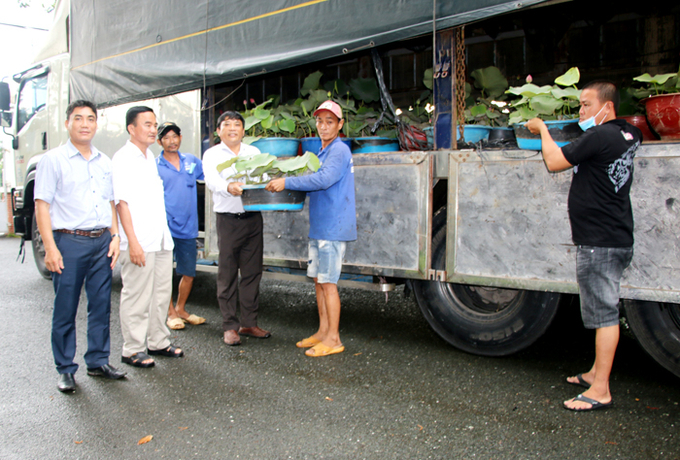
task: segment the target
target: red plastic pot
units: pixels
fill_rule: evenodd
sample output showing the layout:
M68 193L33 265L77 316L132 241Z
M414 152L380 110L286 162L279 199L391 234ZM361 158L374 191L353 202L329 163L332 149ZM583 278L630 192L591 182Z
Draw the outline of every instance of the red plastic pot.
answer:
M657 135L651 130L649 125L645 116L641 115L633 115L629 116L622 116L617 118L622 119L641 130L643 137L643 141L654 141L659 139Z
M656 95L645 99L645 103L648 121L654 130L658 133L662 140L667 140L680 139L680 93L671 93L673 94Z

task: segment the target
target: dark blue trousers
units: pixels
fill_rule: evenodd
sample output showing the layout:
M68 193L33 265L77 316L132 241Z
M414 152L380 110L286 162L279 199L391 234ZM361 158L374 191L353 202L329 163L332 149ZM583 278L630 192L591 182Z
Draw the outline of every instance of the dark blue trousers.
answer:
M107 256L111 239L110 233L106 232L98 238L54 232L54 238L57 246L62 255L64 267L61 274L52 273L55 296L52 326L52 346L55 363L59 373L75 373L79 367L74 361L76 349L76 315L82 287L84 283L88 302L88 323L87 327L88 349L84 356L87 367L94 368L108 364L110 352L110 322L112 271L110 266L111 258Z

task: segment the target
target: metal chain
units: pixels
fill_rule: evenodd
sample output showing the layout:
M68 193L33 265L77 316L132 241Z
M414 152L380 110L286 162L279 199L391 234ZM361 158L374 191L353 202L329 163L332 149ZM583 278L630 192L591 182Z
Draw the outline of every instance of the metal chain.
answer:
M455 29L456 63L456 95L457 117L458 127L461 140L464 140L465 108L465 86L466 78L465 55L464 30L464 26L461 26Z

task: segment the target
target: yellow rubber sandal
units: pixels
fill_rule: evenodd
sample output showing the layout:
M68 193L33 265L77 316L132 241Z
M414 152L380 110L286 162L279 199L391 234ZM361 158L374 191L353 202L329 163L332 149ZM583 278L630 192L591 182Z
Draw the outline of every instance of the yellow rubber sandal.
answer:
M346 348L342 345L334 347L329 347L323 343L319 343L305 352L306 355L312 357L319 357L326 356L343 352Z
M297 348L307 348L312 347L322 342L318 339L313 337L308 337L296 343Z

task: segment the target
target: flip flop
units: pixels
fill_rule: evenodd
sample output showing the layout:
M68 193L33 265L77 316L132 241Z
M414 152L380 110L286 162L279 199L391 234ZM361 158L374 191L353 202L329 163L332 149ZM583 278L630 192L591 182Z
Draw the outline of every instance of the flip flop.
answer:
M322 342L318 339L313 337L308 337L296 343L297 348L307 348L312 347Z
M206 322L206 318L200 317L194 314L189 314L191 315L187 318L181 318L181 319L184 323L188 323L192 325L198 325L202 324Z
M305 355L312 357L317 357L326 356L343 352L345 348L343 345L341 345L334 347L329 347L323 343L319 343L306 351Z
M565 405L562 405L565 409L578 412L583 411L590 411L594 410L605 409L613 405L613 400L608 403L602 403L593 399L584 396L581 394L576 397L572 399L575 401L581 401L592 405L590 408L584 408L580 409L570 408Z
M582 374L579 374L575 376L577 380L577 382L571 382L567 380L567 383L584 387L585 388L590 388L591 386L590 384L583 379Z
M183 329L185 328L184 321L180 318L174 318L172 319L168 319L166 323L168 328L172 329L173 330L178 330Z

